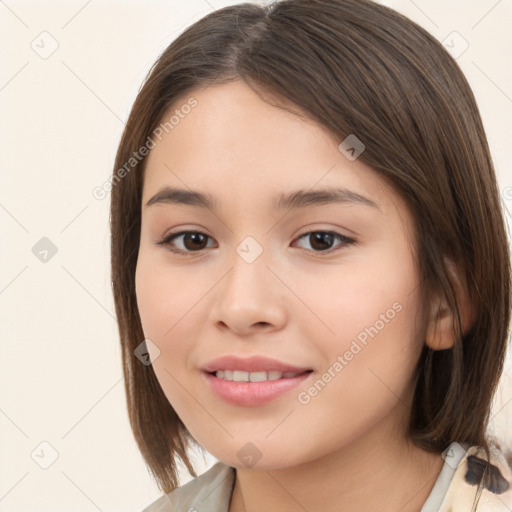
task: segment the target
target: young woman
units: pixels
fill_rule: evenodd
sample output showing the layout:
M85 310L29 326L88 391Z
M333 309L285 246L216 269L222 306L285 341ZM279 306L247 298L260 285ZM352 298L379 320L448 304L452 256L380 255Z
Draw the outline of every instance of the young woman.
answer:
M503 368L510 317L510 255L497 183L483 126L472 91L455 61L430 34L397 12L367 0L285 0L266 7L246 3L214 11L187 29L161 54L138 94L119 147L112 182L111 224L113 288L122 346L128 409L135 438L147 464L164 495L144 511L287 512L301 511L422 512L512 511L512 474L507 452L486 435L491 401ZM203 447L220 461L198 477L186 454L191 445ZM176 473L180 458L195 479L180 488Z

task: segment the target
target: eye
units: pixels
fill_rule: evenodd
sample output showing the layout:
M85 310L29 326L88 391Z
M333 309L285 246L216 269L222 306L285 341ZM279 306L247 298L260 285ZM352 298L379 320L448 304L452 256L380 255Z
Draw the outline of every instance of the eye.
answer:
M196 231L182 231L177 233L172 233L156 244L159 245L166 246L173 252L181 255L185 255L190 252L197 252L204 249L204 241L210 237L203 233ZM183 236L182 243L186 249L176 248L173 246L174 240L182 238Z
M330 247L334 240L337 239L341 242L337 246L347 246L356 242L352 239L333 231L310 231L301 235L298 240L305 238L313 248L315 252L327 253L329 254L337 250Z
M206 248L205 243L210 237L202 232L194 231L183 231L175 233L171 233L156 245L168 247L171 252L184 256L194 252L200 252ZM330 253L336 250L329 247L336 238L341 242L337 246L347 246L356 242L352 239L333 231L318 231L310 231L302 234L297 240L305 239L308 240L314 252L321 253ZM180 243L176 244L175 240L181 240ZM176 249L176 245L181 246Z

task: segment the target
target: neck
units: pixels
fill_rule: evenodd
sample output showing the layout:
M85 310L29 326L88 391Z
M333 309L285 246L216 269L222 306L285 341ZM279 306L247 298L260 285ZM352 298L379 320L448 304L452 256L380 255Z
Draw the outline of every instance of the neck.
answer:
M230 505L229 512L281 512L285 510L291 512L317 511L328 512L337 512L341 510L365 512L418 512L428 497L444 463L440 453L427 452L413 445L404 434L397 436L397 425L389 419L379 423L378 427L355 440L324 456L292 467L281 467L269 470L237 469L235 485Z

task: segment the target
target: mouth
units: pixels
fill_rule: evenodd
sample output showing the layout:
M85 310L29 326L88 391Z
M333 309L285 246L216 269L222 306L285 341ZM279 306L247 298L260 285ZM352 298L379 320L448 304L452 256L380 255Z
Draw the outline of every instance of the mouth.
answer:
M308 370L297 372L284 372L275 370L273 371L257 371L251 372L240 370L229 370L218 370L210 372L205 372L212 376L226 381L239 382L246 382L250 383L255 382L259 382L272 381L284 379L291 379L306 374L310 373L314 370Z
M308 383L313 378L314 370L305 366L297 366L288 362L261 355L254 354L249 357L233 354L226 354L205 364L200 370L206 385L217 397L228 403L240 406L257 406L265 404L279 397L289 398L293 389Z
M206 386L219 398L229 404L238 406L253 407L262 406L278 398L289 399L293 390L300 386L307 386L312 377L314 370L306 370L298 372L283 372L275 370L267 371L256 371L250 372L239 370L231 370L202 371Z

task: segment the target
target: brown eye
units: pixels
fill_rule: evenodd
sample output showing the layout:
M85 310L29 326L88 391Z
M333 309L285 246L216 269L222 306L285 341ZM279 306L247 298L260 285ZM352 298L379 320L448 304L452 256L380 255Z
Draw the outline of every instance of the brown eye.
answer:
M331 252L337 249L332 249L333 241L337 239L340 240L338 247L348 245L355 242L355 241L336 232L324 231L311 231L300 236L298 240L305 238L309 243L314 252Z
M171 234L163 240L157 243L158 245L167 246L173 252L184 254L191 252L198 252L207 248L205 244L209 236L203 233L195 231L182 231L182 232ZM181 239L180 242L176 244L175 241ZM175 245L178 245L176 249Z
M196 252L200 252L207 248L207 242L211 237L201 232L195 231L183 231L176 233L172 233L156 244L167 247L172 252L184 256ZM307 239L311 247L310 252L329 254L337 250L337 247L343 247L355 243L355 240L349 238L336 232L326 231L311 231L301 235L298 239ZM340 241L333 250L333 243L336 239Z

